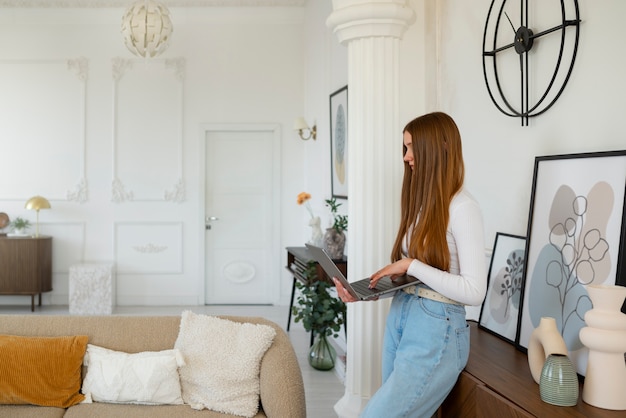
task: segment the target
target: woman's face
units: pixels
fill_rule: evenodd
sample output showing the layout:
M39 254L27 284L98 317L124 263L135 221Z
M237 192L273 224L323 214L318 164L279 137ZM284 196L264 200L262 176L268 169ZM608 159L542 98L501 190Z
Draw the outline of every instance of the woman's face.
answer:
M414 170L414 158L412 144L412 137L409 133L405 131L403 135L403 140L405 148L406 146L406 151L403 160L410 165L411 169Z

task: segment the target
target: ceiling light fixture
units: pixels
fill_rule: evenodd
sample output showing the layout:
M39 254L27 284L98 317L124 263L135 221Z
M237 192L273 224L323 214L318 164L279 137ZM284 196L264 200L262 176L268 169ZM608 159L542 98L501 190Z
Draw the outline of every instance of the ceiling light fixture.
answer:
M139 0L130 6L123 15L121 29L126 47L135 55L146 58L157 56L167 49L173 28L167 7L153 0Z

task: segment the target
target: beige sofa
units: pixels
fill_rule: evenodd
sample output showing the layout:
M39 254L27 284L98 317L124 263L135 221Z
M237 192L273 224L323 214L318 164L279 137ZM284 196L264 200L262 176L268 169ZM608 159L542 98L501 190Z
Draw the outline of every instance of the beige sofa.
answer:
M54 336L85 335L89 336L89 343L124 352L158 351L173 348L178 335L180 322L180 316L62 316L40 315L0 315L0 334L28 336ZM263 357L260 370L260 391L261 405L256 417L283 418L304 418L306 413L304 389L301 372L295 353L287 335L277 324L262 318L221 316L232 321L271 325L277 331L272 345ZM95 402L90 404L81 403L67 409L25 405L0 405L0 417L20 418L24 417L51 418L55 417L76 418L117 418L121 417L136 418L203 418L236 417L208 410L194 410L188 405L163 405L157 406L99 403Z

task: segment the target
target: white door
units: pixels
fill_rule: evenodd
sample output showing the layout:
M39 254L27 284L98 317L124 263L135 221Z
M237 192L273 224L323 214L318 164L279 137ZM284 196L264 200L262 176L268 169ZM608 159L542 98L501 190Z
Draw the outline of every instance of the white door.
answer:
M261 127L245 129L240 127L206 130L205 175L205 300L207 304L268 304L277 300L279 278L276 254L276 232L273 225L277 226L278 176L277 128L265 128Z

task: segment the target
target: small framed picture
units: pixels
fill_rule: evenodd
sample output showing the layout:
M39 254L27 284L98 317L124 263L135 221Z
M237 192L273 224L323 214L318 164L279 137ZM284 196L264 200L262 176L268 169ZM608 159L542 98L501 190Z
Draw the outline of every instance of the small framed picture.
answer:
M331 178L332 197L347 199L348 193L348 167L347 163L348 143L348 86L346 85L330 95L330 120Z
M497 232L492 253L488 276L488 283L486 297L482 306L478 326L513 344L515 343L518 325L519 309L523 284L523 271L525 260L525 249L526 241L525 237Z
M587 291L587 285L626 285L626 215L624 210L626 199L626 150L576 154L541 156L535 159L527 237L525 275L518 325L517 346L522 351L527 351L531 334L538 325L542 317L553 317L567 347L570 358L579 374L585 376L587 363L587 351L579 337L580 329L585 326L585 313L593 307Z

